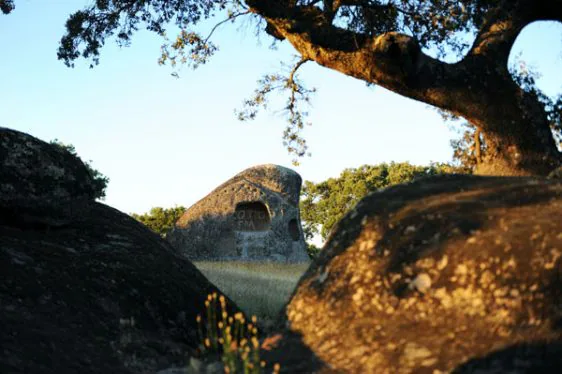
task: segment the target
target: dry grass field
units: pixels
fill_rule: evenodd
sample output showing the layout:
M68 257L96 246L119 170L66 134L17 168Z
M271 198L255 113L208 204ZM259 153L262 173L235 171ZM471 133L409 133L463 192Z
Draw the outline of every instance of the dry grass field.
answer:
M227 295L248 315L256 315L259 320L266 321L276 318L283 305L287 302L300 277L307 268L309 264L283 264L271 263L237 262L230 261L218 262L205 261L203 262L194 262L195 266L213 283L223 292Z

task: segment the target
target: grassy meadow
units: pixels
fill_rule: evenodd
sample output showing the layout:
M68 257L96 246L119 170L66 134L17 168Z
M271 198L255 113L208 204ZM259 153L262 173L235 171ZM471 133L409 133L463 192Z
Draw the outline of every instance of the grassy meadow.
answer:
M203 261L194 262L195 266L213 283L228 296L248 315L256 315L260 321L269 321L276 317L283 306L288 300L301 275L307 270L309 264L287 264L227 261L218 262Z

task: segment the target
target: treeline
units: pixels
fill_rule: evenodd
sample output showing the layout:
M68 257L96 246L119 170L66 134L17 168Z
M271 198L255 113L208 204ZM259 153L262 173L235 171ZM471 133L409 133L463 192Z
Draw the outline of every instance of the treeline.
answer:
M433 163L428 166L421 166L413 165L407 162L397 163L392 162L375 165L364 165L357 168L347 168L336 178L330 178L324 181L317 183L305 181L301 193L300 208L303 231L308 244L308 251L311 258L320 250L309 242L317 234L325 241L335 224L364 197L371 192L397 184L410 182L418 178L441 174L462 173L470 173L470 169L443 163Z
M186 210L185 206L177 206L170 208L154 207L147 213L141 214L131 213L130 216L142 223L150 229L165 238L169 230L171 230L177 221Z
M325 240L333 227L356 203L369 193L392 185L410 182L418 178L439 174L456 173L470 173L466 168L443 164L435 163L428 166L417 166L406 162L398 163L391 162L374 165L364 165L357 168L347 168L336 178L330 178L324 181L317 183L305 180L301 193L300 207L303 232L308 244L308 253L313 258L320 250L310 242L316 234ZM164 237L187 208L181 206L170 208L154 207L148 213L142 214L131 213L131 216L139 221L155 232Z

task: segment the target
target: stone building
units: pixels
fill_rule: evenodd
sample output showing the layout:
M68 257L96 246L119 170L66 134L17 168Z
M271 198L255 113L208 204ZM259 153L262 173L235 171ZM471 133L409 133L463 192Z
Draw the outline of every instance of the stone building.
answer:
M302 180L299 174L292 170L281 166L269 164L252 167L245 170L221 185L186 211L178 221L167 237L170 243L184 255L193 260L231 260L293 262L308 262L308 258L299 215L299 197Z

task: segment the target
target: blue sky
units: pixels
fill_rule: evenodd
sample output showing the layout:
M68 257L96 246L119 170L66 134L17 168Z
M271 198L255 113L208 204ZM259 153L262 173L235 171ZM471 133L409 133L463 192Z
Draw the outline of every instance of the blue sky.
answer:
M125 212L144 212L155 206L192 205L215 187L243 169L257 164L274 163L291 167L291 157L280 142L285 120L274 110L262 113L254 122L238 122L233 110L240 108L243 99L250 96L262 74L278 71L281 61L290 62L293 51L290 46L282 44L278 50L271 50L266 36L258 43L251 29L241 29L228 25L217 32L215 41L220 49L210 62L197 70L182 69L180 79L172 78L170 68L157 66L161 37L143 31L134 36L131 48L118 48L112 40L103 48L100 66L90 69L87 62L79 61L74 69L69 69L55 57L68 15L89 2L81 0L16 0L16 11L0 19L0 125L22 131L47 141L57 138L75 146L80 156L111 179L105 202ZM377 87L367 87L364 83L309 63L302 68L300 75L309 86L317 88L309 118L313 125L304 131L313 157L305 158L296 170L307 180L319 181L339 174L344 168L390 161L409 161L416 164L450 161L452 154L449 142L455 135L434 109ZM550 95L562 91L562 24L538 23L525 29L516 44L512 56L522 52L522 58L543 73L538 85Z

